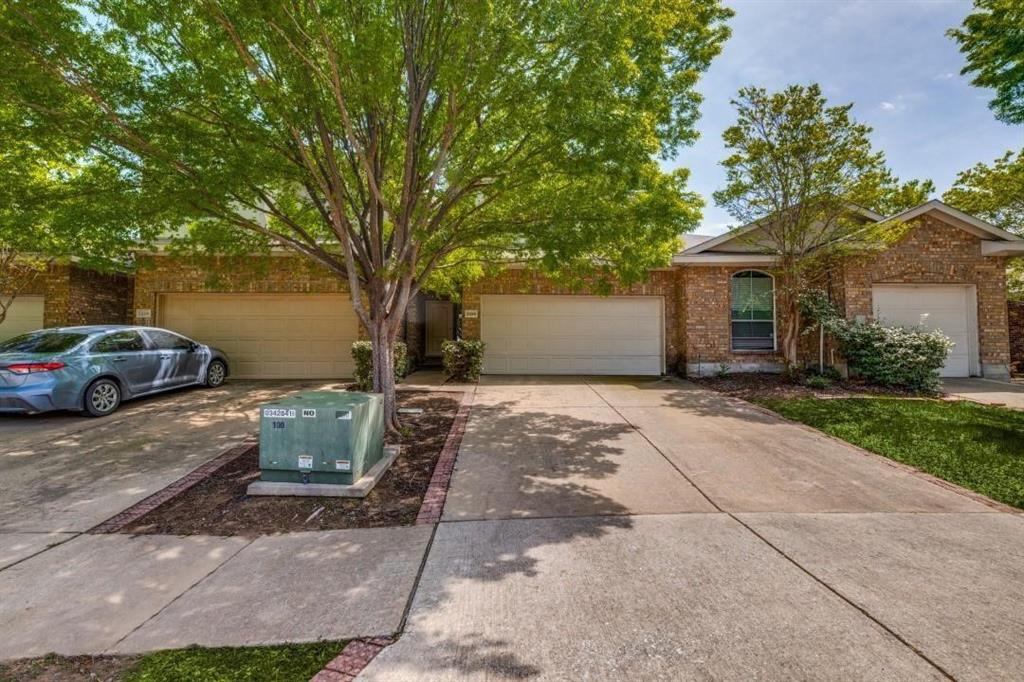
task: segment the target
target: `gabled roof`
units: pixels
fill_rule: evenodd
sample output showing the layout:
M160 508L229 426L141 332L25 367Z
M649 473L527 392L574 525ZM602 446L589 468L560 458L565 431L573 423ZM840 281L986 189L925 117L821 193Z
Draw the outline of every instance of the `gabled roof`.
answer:
M930 212L941 213L949 223L974 235L989 243L983 243L983 252L987 255L1006 255L1012 253L1024 253L1024 239L937 200L931 200L894 216L887 217L859 206L850 206L853 211L874 223L889 221L909 221ZM722 235L701 241L685 248L672 259L674 263L713 262L730 262L739 259L745 262L760 261L771 256L754 252L741 253L712 253L713 250L746 235L761 226L763 219L733 229Z
M733 240L758 228L765 220L761 219L733 229L724 234L701 242L693 246L684 249L679 255L690 255L702 252ZM851 204L850 207L851 211L873 222L878 222L886 219L882 215L863 207Z
M953 219L953 224L984 239L994 239L998 241L1021 241L1020 237L946 204L939 200L935 199L903 212L890 217L886 220L903 221L908 221L932 211L939 212Z

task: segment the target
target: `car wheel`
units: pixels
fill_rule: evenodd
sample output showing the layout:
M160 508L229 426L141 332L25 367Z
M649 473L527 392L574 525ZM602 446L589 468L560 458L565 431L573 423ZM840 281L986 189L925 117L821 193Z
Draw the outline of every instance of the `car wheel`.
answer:
M215 388L223 384L227 375L227 368L225 363L220 360L212 360L208 368L206 375L206 384L208 387Z
M117 382L109 379L99 379L90 385L86 391L84 401L84 410L89 416L96 417L106 416L117 410L121 401L121 389Z

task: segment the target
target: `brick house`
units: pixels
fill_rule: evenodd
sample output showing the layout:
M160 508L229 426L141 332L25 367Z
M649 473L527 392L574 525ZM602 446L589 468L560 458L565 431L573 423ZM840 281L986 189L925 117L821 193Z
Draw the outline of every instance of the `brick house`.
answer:
M734 370L776 370L780 367L771 258L742 238L750 226L713 238L685 235L686 248L641 284L614 289L608 297L563 289L546 279L516 266L466 287L457 308L453 302L424 296L412 303L404 332L413 354L424 359L438 354L441 341L456 334L487 342L483 371L496 374L617 374L710 373L723 364ZM245 266L216 260L204 262L154 254L140 257L135 281L134 322L165 326L224 348L233 359L235 376L256 378L341 377L352 371L348 345L364 334L352 310L345 284L319 267L292 256L280 255L247 259ZM1007 377L1010 356L1004 260L1024 253L1024 240L934 200L894 217L912 226L902 240L880 254L850 260L831 274L832 296L848 317L877 317L897 324L939 327L957 343L942 373L949 376ZM882 221L883 216L864 211L864 221Z
M92 324L126 324L131 318L133 286L131 275L121 273L105 273L87 269L73 263L55 263L34 279L30 286L16 297L0 329L0 339L44 327L85 325Z

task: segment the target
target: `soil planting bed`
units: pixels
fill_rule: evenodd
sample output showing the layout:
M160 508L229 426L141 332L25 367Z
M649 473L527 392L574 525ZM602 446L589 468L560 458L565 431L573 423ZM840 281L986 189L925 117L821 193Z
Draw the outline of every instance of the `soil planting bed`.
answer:
M813 388L788 380L779 374L761 373L737 373L721 377L707 377L689 378L689 380L702 386L728 395L752 401L763 399L816 398L835 398L867 396L916 397L913 393L901 392L851 380L839 381L824 389Z
M227 464L198 484L121 529L121 533L142 534L253 536L275 533L411 525L415 521L436 464L459 407L460 393L417 391L398 391L399 408L423 408L422 414L400 416L408 435L392 441L402 446L401 454L365 499L336 498L247 496L246 487L260 476L256 449Z

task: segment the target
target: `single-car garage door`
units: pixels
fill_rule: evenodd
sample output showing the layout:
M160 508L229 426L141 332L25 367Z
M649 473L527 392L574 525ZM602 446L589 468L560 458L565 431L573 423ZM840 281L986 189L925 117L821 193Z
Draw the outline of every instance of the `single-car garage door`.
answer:
M7 312L5 319L0 325L0 341L9 338L28 332L43 328L44 314L44 296L19 296L14 299Z
M560 374L657 375L663 372L664 345L663 302L661 297L628 296L620 297L521 295L484 295L480 301L481 339L486 343L483 371L490 374Z
M352 376L351 345L358 337L358 321L348 295L163 294L159 304L159 324L204 343L218 347L227 352L233 376L241 378L284 379L302 378L331 379Z
M964 377L979 374L978 361L978 344L975 293L973 287L950 285L874 285L872 289L875 318L883 323L908 327L921 326L928 329L940 330L955 343L940 374L947 377Z

